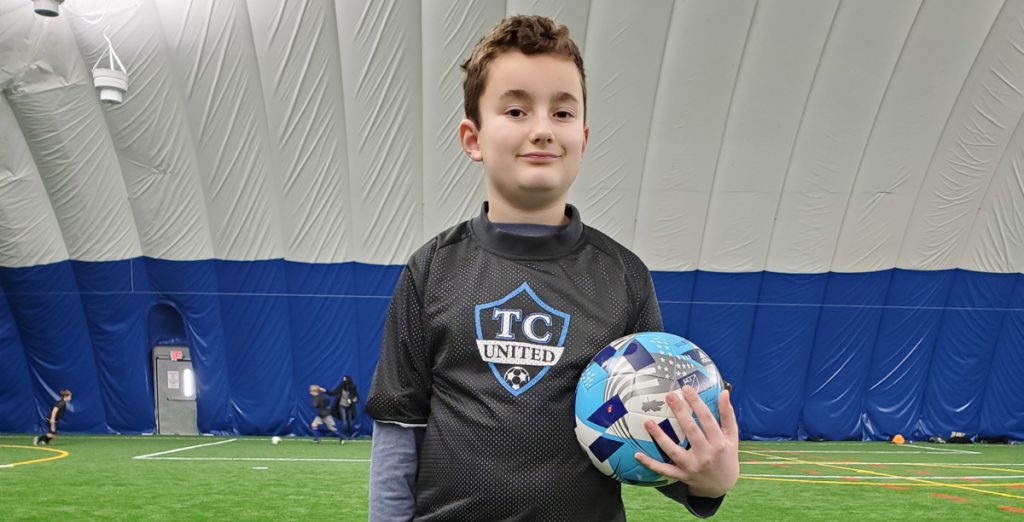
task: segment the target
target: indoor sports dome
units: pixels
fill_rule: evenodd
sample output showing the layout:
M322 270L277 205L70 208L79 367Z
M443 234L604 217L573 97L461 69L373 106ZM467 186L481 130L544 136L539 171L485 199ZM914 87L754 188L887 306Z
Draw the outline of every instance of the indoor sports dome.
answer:
M918 440L959 430L977 439L1024 439L1024 2L1018 0L568 1L267 1L51 0L59 16L39 16L31 0L0 1L0 432L33 432L63 387L75 392L66 431L85 433L159 433L161 408L174 406L165 391L194 406L194 432L220 434L308 434L310 382L332 387L347 373L365 395L378 357L382 326L396 280L411 253L436 233L478 213L484 197L481 169L462 154L456 132L463 115L460 63L475 42L505 14L539 13L566 24L583 52L587 71L590 144L569 198L585 221L636 252L652 271L666 329L705 348L734 388L743 439L885 440L897 434Z

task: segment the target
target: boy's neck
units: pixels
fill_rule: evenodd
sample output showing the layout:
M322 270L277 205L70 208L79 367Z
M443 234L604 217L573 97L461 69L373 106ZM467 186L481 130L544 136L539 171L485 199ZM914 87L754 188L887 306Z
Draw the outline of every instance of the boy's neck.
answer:
M569 219L565 214L565 201L561 200L556 204L541 208L533 209L526 209L516 208L498 201L489 200L487 216L492 223L515 223L559 226L569 224Z

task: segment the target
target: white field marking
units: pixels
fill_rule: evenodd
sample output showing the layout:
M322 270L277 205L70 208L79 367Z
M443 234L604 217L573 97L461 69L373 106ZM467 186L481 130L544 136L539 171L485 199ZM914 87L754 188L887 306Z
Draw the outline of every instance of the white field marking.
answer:
M369 463L371 459L349 459L327 458L291 458L269 457L264 458L260 457L152 457L145 460L167 460L190 461L258 461L262 462L271 461L319 462L362 462Z
M185 451L202 447L206 447L218 445L233 442L234 442L238 439L229 439L211 443L201 444L169 450L145 455L136 456L131 458L139 460L144 459L151 459L158 456L183 451Z
M921 449L943 453L968 454L977 455L982 453L978 451L963 450L948 448L944 448L924 446L920 446L916 449ZM898 446L901 447L907 447L905 446Z
M883 476L843 475L818 475L786 474L741 474L740 477L783 478L822 479L853 479L869 481L904 480L959 480L982 479L1016 479L1024 477L1024 475L975 476L925 476L915 477L893 476L887 477Z
M269 468L265 466L256 466L251 469L258 470L268 470Z
M62 437L93 440L169 440L172 438L177 438L182 440L193 439L200 440L205 439L207 440L212 439L216 436L210 435L200 435L168 436L152 434L150 435L102 435L80 434L61 434ZM270 441L272 437L266 436L244 436L236 440L243 441ZM7 439L23 439L32 434L0 434L0 440ZM355 442L360 443L368 443L372 441L372 437L362 437L355 439L346 439L346 444ZM311 440L311 437L300 437L282 436L282 442L293 441Z
M779 462L759 462L741 461L741 466L748 465L767 465L771 466L784 465L830 465L883 466L922 466L926 467L930 466L943 467L990 467L997 466L1001 467L1010 466L1024 466L1024 463L920 463L905 463L883 462L856 462L846 461L824 462L813 461Z
M0 465L0 469L5 468L11 468L15 467L11 464L3 464L5 465Z
M808 453L813 454L886 454L890 455L921 454L927 452L917 451L881 451L831 450L822 451L806 450L756 450L757 453L770 454L804 454ZM927 448L933 451L950 452L960 454L970 454L975 455L980 454L980 452L961 450L940 450L932 448ZM743 452L742 448L740 451Z

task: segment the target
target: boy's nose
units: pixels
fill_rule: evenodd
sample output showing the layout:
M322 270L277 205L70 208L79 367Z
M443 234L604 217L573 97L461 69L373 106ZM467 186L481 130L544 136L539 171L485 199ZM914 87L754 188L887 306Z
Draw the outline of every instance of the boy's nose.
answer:
M547 122L539 122L531 132L530 139L532 143L551 143L553 140L553 133L550 126Z

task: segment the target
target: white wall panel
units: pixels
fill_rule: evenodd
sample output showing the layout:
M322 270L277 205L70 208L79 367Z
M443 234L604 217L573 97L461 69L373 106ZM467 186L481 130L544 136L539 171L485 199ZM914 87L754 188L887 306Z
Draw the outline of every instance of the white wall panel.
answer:
M353 244L350 213L349 165L347 159L343 84L334 4L319 1L277 3L258 0L248 0L248 7L261 79L272 144L278 160L277 168L270 174L280 181L281 195L280 225L284 234L284 258L306 262L334 262L349 259Z
M1003 4L1001 15L997 17L984 39L949 117L914 205L914 210L902 243L898 265L929 270L956 268L961 265L964 249L986 194L991 186L1000 160L1007 151L1008 142L1024 111L1024 27L1020 24L1024 16L1024 2L1012 1Z
M415 1L342 1L336 4L340 52L342 64L352 225L353 260L374 263L404 263L415 248L423 242L423 187L422 141L420 4Z
M118 163L90 77L65 18L40 23L32 23L32 32L4 46L26 46L32 50L24 56L31 56L30 63L7 68L17 73L8 80L4 91L34 159L71 258L90 261L133 258L141 253L135 226ZM28 9L14 11L5 10L5 27L9 16L34 16Z
M820 273L830 271L839 231L862 154L887 85L912 22L920 6L918 1L872 0L840 3L814 78L786 172L783 190L772 229L765 270L792 273Z
M104 36L109 37L120 60L128 65L129 87L122 104L102 104L103 112L124 180L143 253L154 258L182 260L201 259L215 257L194 142L185 115L185 105L168 60L162 29L152 2L146 2L111 8L109 1L76 1L65 8L78 45L83 51L86 65L91 69L101 57L104 65L109 64L108 44Z
M569 200L581 208L585 221L631 247L655 270L806 273L959 268L990 272L1024 272L1024 71L1024 0L736 0L652 0L641 4L598 0L257 1L78 0L65 2L57 19L35 16L28 0L0 1L0 266L29 266L69 259L107 261L146 255L163 259L284 259L316 263L401 263L430 236L476 213L485 195L481 167L464 157L456 131L463 116L461 64L480 37L506 14L540 13L567 25L585 55L591 142ZM100 105L89 69L104 50L106 32L129 71L129 91L121 105Z
M756 6L728 116L724 139L718 161L700 252L700 269L730 272L763 270L779 200L791 152L826 38L837 8L837 2L814 1L762 2Z
M672 15L652 117L636 215L634 249L654 270L693 270L697 268L700 244L728 109L755 4L754 0L718 4L697 0L676 2Z
M0 97L0 266L13 267L26 267L63 261L69 258L62 235L44 186L34 163L29 149L6 98Z
M859 272L889 269L895 266L917 195L953 106L981 45L1003 3L999 0L973 2L937 1L924 2L913 24L884 97L855 181L853 192L840 233L832 270L840 272ZM916 268L915 263L907 263L900 268Z
M474 0L444 1L423 1L422 24L423 81L422 90L423 124L423 197L424 236L430 237L442 230L477 214L485 197L482 167L468 159L463 152L458 137L458 124L465 118L462 87L463 73L461 67L473 46L504 14L503 3Z
M281 219L277 210L281 184L270 138L251 28L244 0L184 2L154 2L159 13L179 88L183 89L190 129L195 141L203 187L207 200L215 254L220 259L247 260L279 258L283 256Z
M594 3L591 7L587 32L589 36L584 53L584 61L587 72L589 140L579 175L570 192L569 200L579 207L584 220L625 245L633 245L645 154L650 133L652 115L673 6L672 1L645 1L643 9L637 9L635 4L622 2Z

